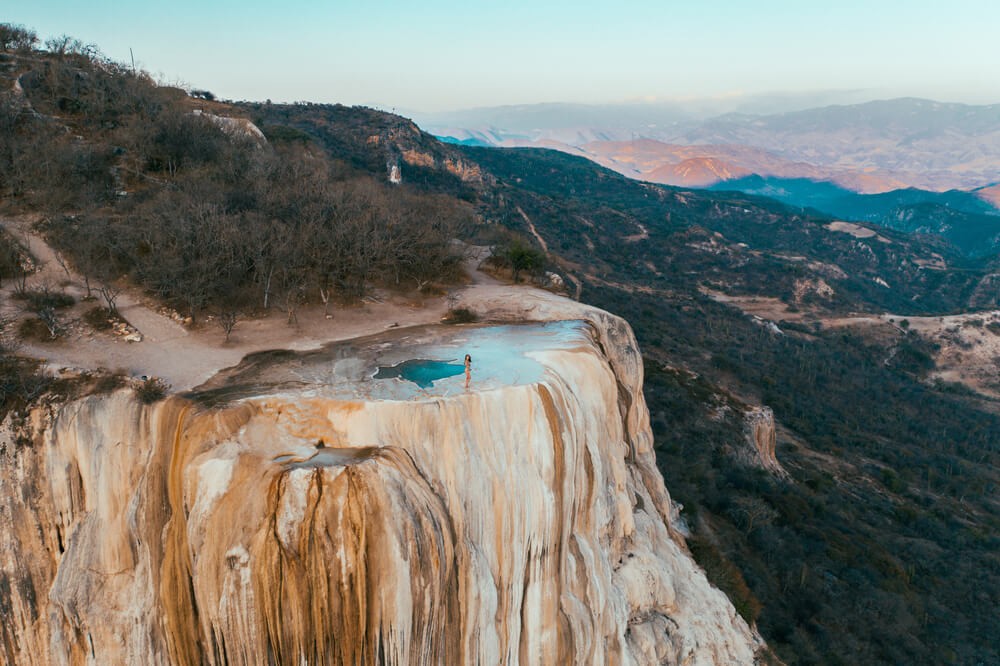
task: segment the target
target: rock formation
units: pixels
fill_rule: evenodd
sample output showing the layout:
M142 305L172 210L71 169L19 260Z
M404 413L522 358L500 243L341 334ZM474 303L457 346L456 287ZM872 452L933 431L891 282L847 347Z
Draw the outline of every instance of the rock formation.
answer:
M773 410L766 406L751 407L743 414L744 434L747 445L738 449L740 455L748 464L762 468L780 477L787 477L787 473L776 458L776 431Z
M243 118L237 118L226 116L221 116L197 109L191 112L192 115L198 116L207 119L231 137L242 139L250 139L262 143L268 143L264 134L251 120Z
M13 664L393 663L406 664L751 664L762 644L720 592L709 585L671 526L673 507L656 467L641 383L642 361L628 325L606 313L580 308L586 320L529 325L404 329L311 352L275 352L251 356L193 392L144 406L127 390L36 408L25 420L7 418L0 439L0 660ZM461 376L439 380L425 391L401 378L374 379L378 366L415 358L454 360L468 350L473 356L473 388L464 391Z

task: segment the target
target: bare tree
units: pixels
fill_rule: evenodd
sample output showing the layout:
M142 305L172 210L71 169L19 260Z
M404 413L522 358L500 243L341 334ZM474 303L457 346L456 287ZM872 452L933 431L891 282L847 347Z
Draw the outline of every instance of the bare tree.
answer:
M238 314L236 310L231 310L227 309L220 312L217 316L217 321L219 325L223 330L225 334L225 341L229 342L231 334L238 321Z
M740 496L735 499L731 513L736 520L741 523L747 535L751 534L755 528L772 523L779 513L767 502L759 497L751 496Z
M284 307L287 317L287 324L290 326L298 324L297 315L298 310L304 301L304 290L301 284L293 284L286 287L284 291Z
M7 23L0 23L0 49L7 50L17 50L24 51L29 50L39 41L36 32L27 28L23 25L18 25Z
M46 307L38 310L38 317L46 327L52 339L58 338L63 333L63 327L56 314L54 309L50 307Z
M99 292L105 301L108 311L113 315L120 316L116 304L117 299L122 292L122 288L116 286L110 283L106 283L100 287Z
M98 56L98 49L96 45L92 44L86 44L79 39L64 34L60 36L51 38L45 41L46 50L55 55L61 57L68 55L82 55L92 58Z
M67 280L72 280L72 275L69 268L68 264L64 256L59 251L54 252L55 259L57 263L64 272L66 276ZM87 288L87 292L89 297L90 292L88 283Z
M18 296L24 296L27 292L26 281L28 276L31 272L25 264L23 260L19 257L19 260L15 267L15 271L14 278L15 282L14 287L14 293Z
M322 301L324 305L324 318L331 318L329 311L329 306L332 290L328 287L325 288L321 286L319 288L319 293Z

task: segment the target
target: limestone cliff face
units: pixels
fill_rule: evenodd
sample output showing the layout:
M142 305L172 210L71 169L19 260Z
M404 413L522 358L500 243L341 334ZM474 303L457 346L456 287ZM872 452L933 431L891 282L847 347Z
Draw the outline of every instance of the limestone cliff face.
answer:
M237 118L226 116L220 116L197 109L192 111L192 115L198 116L207 119L231 137L243 139L250 139L262 143L267 143L266 137L263 133L254 123L247 119L243 118Z
M14 664L393 663L406 664L751 664L760 641L694 564L670 525L672 506L654 462L648 418L641 391L642 365L631 331L621 320L591 311L586 321L530 326L405 330L315 352L258 355L213 380L200 391L146 406L125 391L36 410L27 423L5 422L0 450L0 660ZM411 358L452 360L471 347L474 360L473 388L464 391L460 374L419 390L403 379L374 379L376 366Z
M762 468L780 477L787 477L787 473L776 458L776 430L773 410L766 406L757 406L749 409L743 413L744 435L748 446L739 448L738 453L748 464Z
M439 159L430 153L411 148L402 151L402 158L409 165L431 168L441 168L458 177L464 182L482 182L483 175L477 164L458 159L448 158Z

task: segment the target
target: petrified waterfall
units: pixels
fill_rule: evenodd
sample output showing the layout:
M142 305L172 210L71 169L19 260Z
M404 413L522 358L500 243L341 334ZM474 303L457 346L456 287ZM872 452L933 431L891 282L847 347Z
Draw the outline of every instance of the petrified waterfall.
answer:
M654 462L647 414L641 391L641 360L627 324L606 314L588 310L589 320L524 325L402 330L304 353L278 352L252 356L195 391L151 405L139 404L129 390L38 408L25 420L7 419L0 443L0 614L0 658L10 664L396 663L400 664L751 663L760 641L692 562L670 525L672 506ZM403 377L375 379L376 371L413 358L455 363L466 352L473 354L473 385L467 391L459 374L423 388Z

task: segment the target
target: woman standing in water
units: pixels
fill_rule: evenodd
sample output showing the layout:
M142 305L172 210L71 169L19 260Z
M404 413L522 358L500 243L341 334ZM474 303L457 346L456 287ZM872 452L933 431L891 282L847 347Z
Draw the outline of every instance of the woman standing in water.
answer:
M471 377L471 366L472 360L470 355L466 354L464 359L465 377L465 388L468 389L470 385Z

